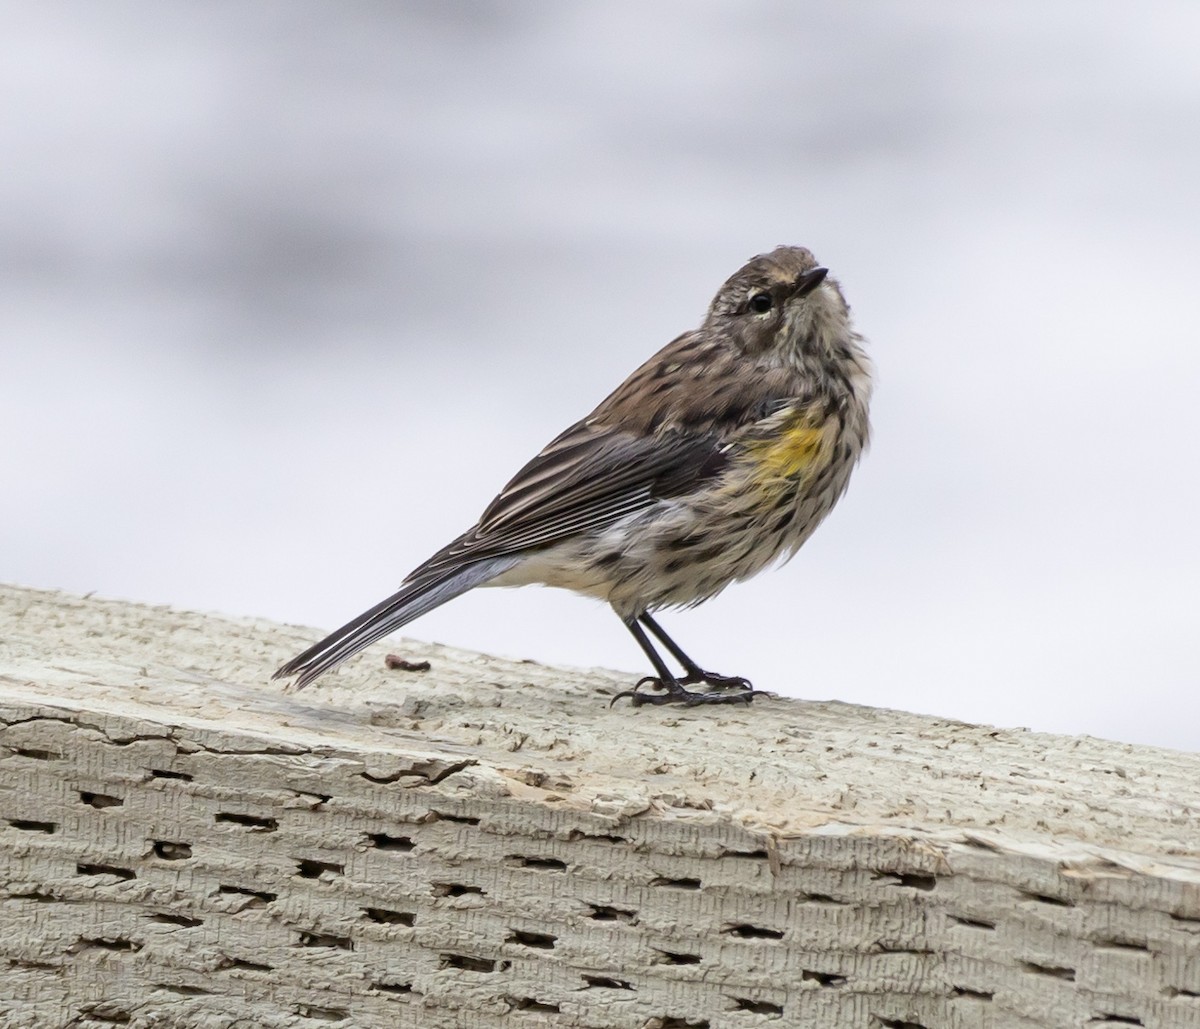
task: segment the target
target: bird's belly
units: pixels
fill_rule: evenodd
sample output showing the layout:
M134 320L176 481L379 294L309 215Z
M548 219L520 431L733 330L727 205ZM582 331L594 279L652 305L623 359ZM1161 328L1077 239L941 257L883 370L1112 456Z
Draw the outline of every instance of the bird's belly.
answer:
M488 586L507 587L529 585L542 585L565 589L607 601L612 584L610 575L596 565L593 554L594 548L585 540L573 539L524 555L516 565L488 582Z
M621 519L597 534L569 538L526 556L487 585L513 586L537 583L566 589L609 602L623 616L666 607L694 605L712 597L732 583L753 577L775 561L790 558L814 531L844 493L853 462L827 466L807 476L773 476L766 480L747 478L698 497L665 501L655 508Z

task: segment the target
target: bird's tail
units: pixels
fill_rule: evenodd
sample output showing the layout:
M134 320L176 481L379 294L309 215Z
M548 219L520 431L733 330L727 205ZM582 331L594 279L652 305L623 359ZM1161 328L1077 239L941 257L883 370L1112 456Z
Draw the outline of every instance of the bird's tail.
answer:
M505 557L485 560L432 575L415 575L394 594L357 617L279 668L271 678L276 679L297 676L295 688L300 689L358 652L427 612L464 592L493 578L515 563L515 558Z

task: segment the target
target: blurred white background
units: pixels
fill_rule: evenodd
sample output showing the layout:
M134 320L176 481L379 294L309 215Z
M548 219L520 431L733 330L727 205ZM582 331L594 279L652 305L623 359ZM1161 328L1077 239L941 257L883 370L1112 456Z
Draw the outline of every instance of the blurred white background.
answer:
M1200 746L1199 522L1200 4L1159 2L869 3L533 3L90 2L1 3L0 80L7 114L0 123L0 433L0 579L332 628L388 594L410 568L468 525L520 464L674 335L698 323L715 288L748 257L783 242L808 245L842 282L879 367L874 446L838 510L793 563L663 623L705 665L780 692L1195 749ZM604 607L554 590L475 591L407 628L406 635L550 662L647 671L632 639Z

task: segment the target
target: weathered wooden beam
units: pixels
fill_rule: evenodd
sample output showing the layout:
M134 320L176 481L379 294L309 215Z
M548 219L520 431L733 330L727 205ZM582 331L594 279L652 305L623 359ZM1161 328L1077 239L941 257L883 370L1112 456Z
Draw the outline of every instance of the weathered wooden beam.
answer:
M607 707L631 676L543 668L406 640L378 648L299 695L269 681L270 671L317 634L300 628L0 586L0 1025L176 1027L710 1027L1200 1027L1200 756L1084 738L1063 738L829 703L774 699L710 710ZM385 669L388 649L431 665L426 672ZM808 684L810 692L836 693L836 683Z

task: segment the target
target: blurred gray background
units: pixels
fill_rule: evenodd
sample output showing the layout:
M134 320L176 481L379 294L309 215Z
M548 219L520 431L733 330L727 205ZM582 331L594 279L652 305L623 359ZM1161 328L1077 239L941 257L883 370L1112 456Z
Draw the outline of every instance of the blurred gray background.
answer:
M0 579L332 628L388 594L410 568L468 525L520 464L676 334L697 324L715 288L748 257L783 242L808 245L842 282L879 367L874 446L833 517L791 564L663 622L706 665L781 692L1188 748L1200 747L1198 414L1200 249L1200 6L1195 3L644 3L150 2L1 4L0 425ZM407 628L406 635L543 661L646 671L632 639L604 607L554 590L476 591Z

